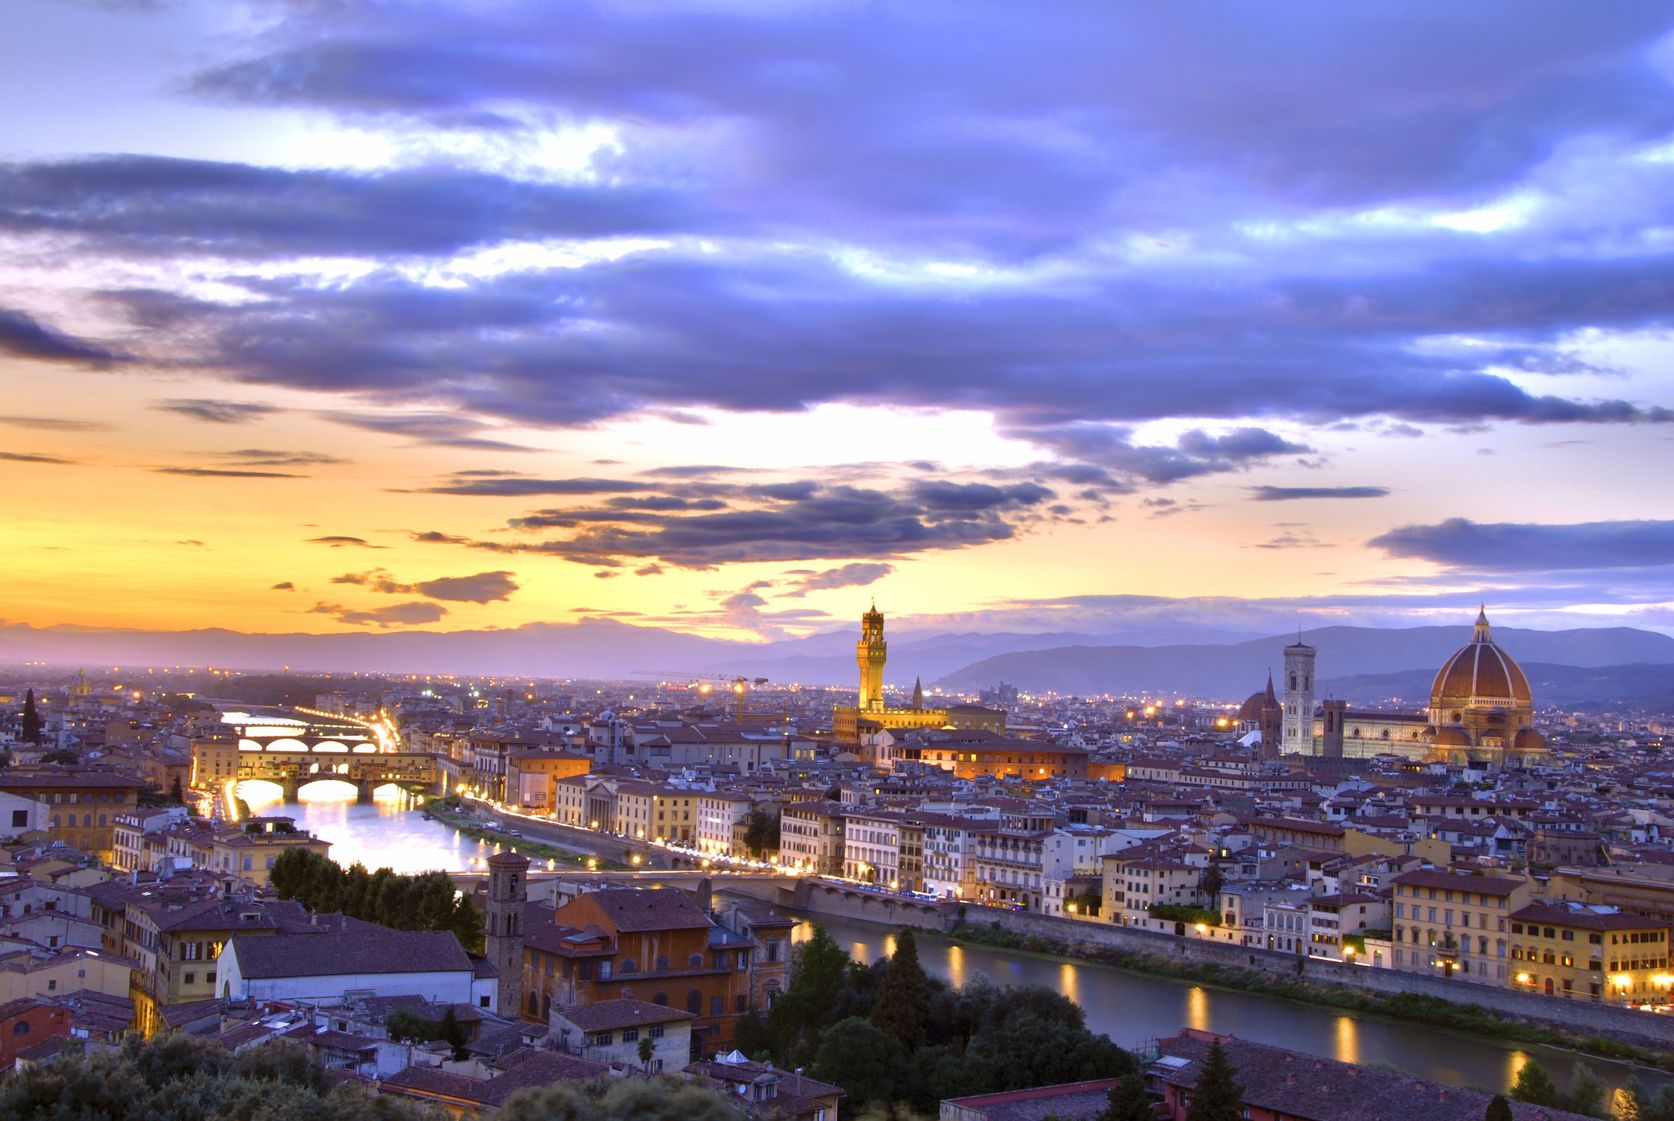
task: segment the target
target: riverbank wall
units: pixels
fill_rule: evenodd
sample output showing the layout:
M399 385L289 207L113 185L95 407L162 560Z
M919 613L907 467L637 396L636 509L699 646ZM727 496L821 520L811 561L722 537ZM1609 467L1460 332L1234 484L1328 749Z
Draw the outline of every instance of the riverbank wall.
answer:
M819 883L804 883L795 892L795 906L807 913L947 934L962 922L975 926L991 926L1020 938L1037 938L1091 961L1107 961L1107 950L1160 962L1207 965L1382 995L1412 994L1477 1006L1505 1016L1582 1035L1596 1035L1635 1046L1662 1050L1674 1048L1674 1018L1582 1000L1558 998L1404 971L1357 965L1183 936L1176 936L1100 922L973 906L907 899Z

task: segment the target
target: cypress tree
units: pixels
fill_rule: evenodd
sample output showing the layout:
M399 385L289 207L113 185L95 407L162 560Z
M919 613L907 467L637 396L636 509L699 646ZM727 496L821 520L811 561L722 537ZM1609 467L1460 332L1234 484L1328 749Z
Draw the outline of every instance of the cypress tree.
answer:
M897 1039L910 1050L915 1050L926 1042L929 1013L928 982L917 954L915 937L911 929L902 929L896 937L896 947L879 987L878 995L870 1016L874 1025Z
M1154 1121L1155 1116L1142 1074L1135 1071L1122 1077L1109 1091L1107 1106L1097 1121Z
M1491 1100L1486 1108L1483 1121L1513 1121L1514 1116L1508 1101L1503 1095L1496 1094Z
M1230 1063L1218 1039L1212 1042L1202 1062L1186 1115L1186 1121L1239 1121L1242 1114L1242 1088L1235 1080L1236 1071Z
M38 713L32 687L26 691L26 696L21 718L21 738L24 743L39 744L42 728L42 724Z

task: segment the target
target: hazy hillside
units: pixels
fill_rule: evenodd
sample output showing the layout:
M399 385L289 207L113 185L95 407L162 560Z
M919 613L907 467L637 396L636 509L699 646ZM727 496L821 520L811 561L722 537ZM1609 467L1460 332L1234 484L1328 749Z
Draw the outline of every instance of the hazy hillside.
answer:
M983 659L946 676L939 684L969 691L1004 680L1026 689L1084 693L1178 692L1204 696L1240 697L1262 686L1270 668L1277 678L1283 668L1283 649L1295 636L1278 636L1230 645L1191 645L1154 647L1081 645L1005 654ZM1304 640L1318 649L1317 674L1324 681L1378 674L1433 673L1444 659L1472 636L1469 627L1427 627L1389 630L1332 626L1304 632ZM1630 628L1577 629L1551 632L1495 627L1495 640L1522 663L1582 667L1652 664L1674 665L1674 637Z
M1537 702L1576 708L1612 704L1664 709L1674 708L1674 664L1636 664L1595 667L1585 667L1521 662ZM1435 670L1421 669L1387 674L1361 675L1335 679L1321 679L1321 696L1335 696L1357 704L1371 704L1399 700L1416 709L1426 703Z

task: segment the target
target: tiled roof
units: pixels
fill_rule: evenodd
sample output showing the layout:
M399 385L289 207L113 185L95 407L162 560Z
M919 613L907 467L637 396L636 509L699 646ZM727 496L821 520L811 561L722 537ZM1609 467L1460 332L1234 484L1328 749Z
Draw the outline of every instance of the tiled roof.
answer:
M1275 1111L1298 1121L1480 1121L1490 1100L1489 1093L1452 1087L1402 1074L1327 1059L1225 1036L1221 1043L1249 1106ZM1152 1063L1147 1072L1161 1082L1187 1088L1194 1086L1211 1041L1207 1033L1189 1032L1160 1042L1164 1062ZM1513 1121L1583 1121L1580 1114L1512 1101ZM1186 1062L1174 1066L1166 1061L1170 1058Z
M708 928L710 921L701 909L684 892L674 889L610 888L588 893L574 901L590 900L599 908L618 931L647 931ZM561 918L574 903L558 909L557 915Z
M315 934L284 934L242 939L235 936L228 949L235 949L240 973L247 979L422 972L472 972L473 965L453 934L445 932L408 932L381 930Z
M607 1031L647 1024L667 1023L695 1019L691 1013L665 1006L633 999L614 999L556 1009L553 1014L561 1017L582 1031Z

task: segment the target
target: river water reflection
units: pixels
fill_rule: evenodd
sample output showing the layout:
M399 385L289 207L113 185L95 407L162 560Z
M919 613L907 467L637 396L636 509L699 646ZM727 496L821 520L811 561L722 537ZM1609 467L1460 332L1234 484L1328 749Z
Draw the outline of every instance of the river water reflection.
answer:
M1089 1027L1130 1048L1175 1033L1182 1026L1202 1028L1350 1062L1384 1065L1439 1082L1501 1090L1508 1088L1525 1061L1532 1055L1562 1084L1575 1057L1556 1049L1514 1045L1171 979L1131 974L1091 963L1071 962L978 946L962 946L923 932L918 935L919 954L927 973L961 986L980 972L1001 985L1041 984L1061 992L1085 1008ZM380 800L368 805L354 804L351 786L334 793L326 783L310 788L306 802L259 801L265 786L251 783L242 790L255 812L284 814L333 844L333 859L410 872L433 869L462 870L480 867L493 848L439 822L426 819L403 800ZM839 919L820 919L856 960L870 962L893 951L893 938L886 929ZM1588 1063L1609 1091L1625 1084L1631 1068L1600 1061ZM1665 1082L1664 1076L1641 1071L1641 1080L1655 1087Z
M1382 1065L1446 1084L1506 1090L1529 1057L1535 1058L1563 1085L1575 1055L1552 1048L1517 1046L1359 1014L1353 1014L1167 978L1138 975L1091 963L1071 962L979 946L960 945L926 932L916 932L919 956L928 974L963 986L979 973L1002 985L1039 984L1058 990L1083 1007L1090 1030L1105 1033L1122 1046L1133 1047L1176 1033L1182 1026L1211 1030L1347 1062ZM894 936L881 927L832 918L818 918L855 960L870 962L893 952ZM1624 1085L1633 1068L1592 1060L1588 1064L1610 1092ZM1641 1072L1640 1080L1657 1087L1666 1079L1653 1072ZM805 938L810 928L803 926L797 936Z

